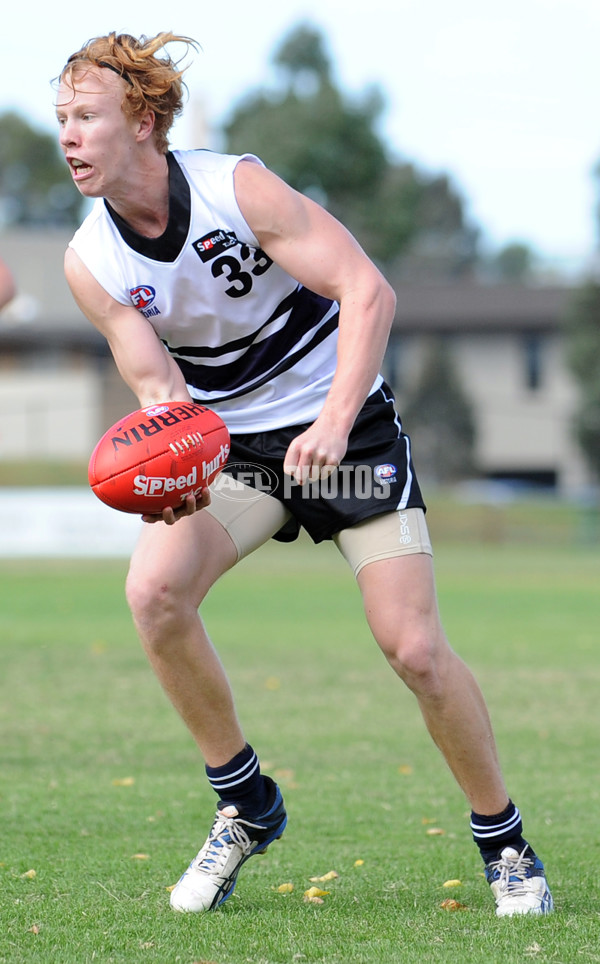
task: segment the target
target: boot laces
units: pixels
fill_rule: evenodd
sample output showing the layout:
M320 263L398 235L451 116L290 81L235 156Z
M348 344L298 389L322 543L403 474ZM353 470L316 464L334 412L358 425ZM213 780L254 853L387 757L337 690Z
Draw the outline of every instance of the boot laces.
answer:
M524 894L527 890L525 884L526 880L531 876L529 872L534 866L533 858L525 856L528 847L525 847L522 852L515 857L503 853L499 859L491 864L494 871L494 879L499 883L499 888L511 895Z
M224 811L217 811L217 815L205 844L197 856L195 863L196 869L203 872L217 873L224 868L233 847L238 847L244 856L250 853L253 844L239 819L236 810L235 815L229 815Z

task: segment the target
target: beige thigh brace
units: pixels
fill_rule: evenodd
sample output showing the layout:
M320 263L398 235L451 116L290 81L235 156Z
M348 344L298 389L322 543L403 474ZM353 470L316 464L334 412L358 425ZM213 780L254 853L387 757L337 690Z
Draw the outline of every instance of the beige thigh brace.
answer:
M424 512L421 508L411 508L378 515L343 530L332 537L334 542L357 576L361 569L369 563L402 555L420 553L433 554Z
M211 485L211 504L202 511L210 513L225 529L236 547L239 561L270 539L292 515L281 502L272 496L237 481L230 476L222 474L216 484ZM367 563L406 554L421 553L433 555L423 509L413 508L377 515L333 535L334 542L357 576Z
M270 539L285 523L290 517L290 513L280 501L266 493L238 481L222 472L210 487L211 495L211 503L203 511L208 512L224 527L236 547L239 561Z

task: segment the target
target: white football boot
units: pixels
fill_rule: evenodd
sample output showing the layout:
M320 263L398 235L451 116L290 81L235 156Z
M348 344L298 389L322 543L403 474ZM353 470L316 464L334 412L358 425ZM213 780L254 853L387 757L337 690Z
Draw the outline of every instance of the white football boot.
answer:
M490 862L486 867L485 874L495 898L497 916L509 916L529 914L536 915L549 914L553 909L553 900L545 876L544 867L540 859L530 852L528 856L526 846L521 853L511 847L505 847L501 852L498 860Z
M246 820L232 804L217 810L214 822L206 842L172 891L170 898L171 907L177 911L195 913L212 910L221 904L233 893L240 868L254 854L264 853L270 843L282 835L287 822L283 799L278 787L271 781L273 789L272 802L267 812L253 821Z

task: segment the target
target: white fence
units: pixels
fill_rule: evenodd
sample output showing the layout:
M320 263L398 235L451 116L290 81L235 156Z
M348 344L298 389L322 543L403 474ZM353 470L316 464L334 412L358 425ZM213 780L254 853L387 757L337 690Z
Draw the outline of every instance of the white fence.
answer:
M0 489L0 558L53 557L114 557L129 556L135 544L142 523L139 516L129 515L113 510L99 501L89 488L26 488L20 489L5 487Z

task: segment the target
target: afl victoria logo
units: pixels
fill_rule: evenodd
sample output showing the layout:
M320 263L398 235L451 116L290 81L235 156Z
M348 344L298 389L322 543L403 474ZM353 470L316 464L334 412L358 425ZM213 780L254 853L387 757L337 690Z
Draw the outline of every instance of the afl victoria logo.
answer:
M151 306L155 298L156 292L151 285L141 285L130 289L130 296L134 307L142 310Z

